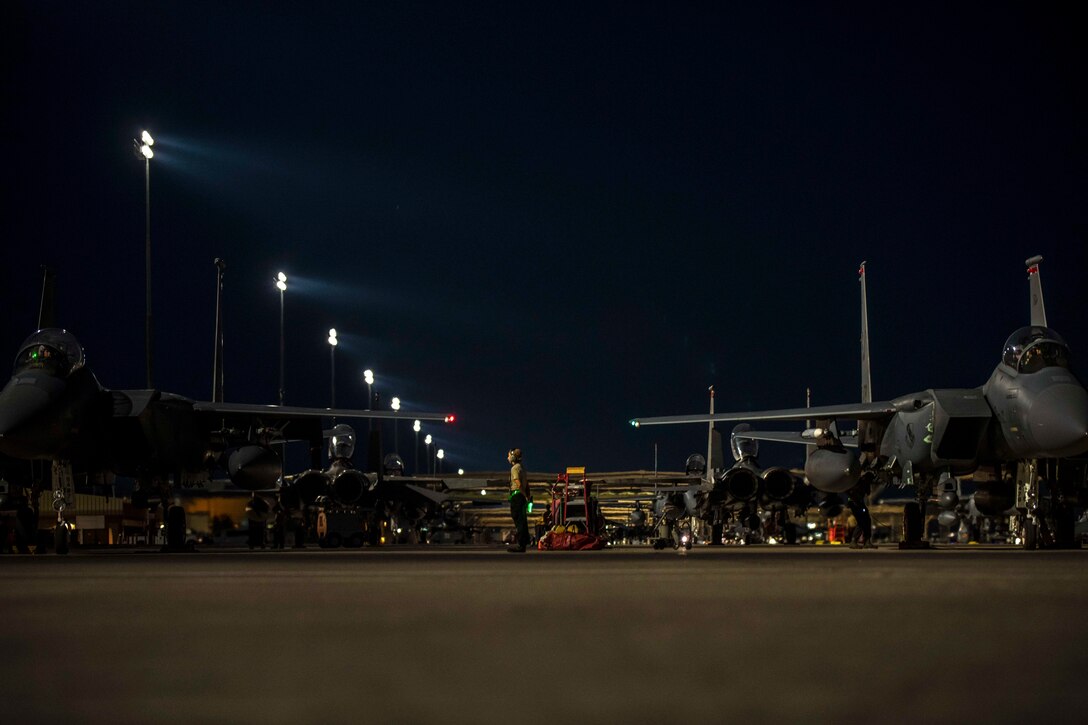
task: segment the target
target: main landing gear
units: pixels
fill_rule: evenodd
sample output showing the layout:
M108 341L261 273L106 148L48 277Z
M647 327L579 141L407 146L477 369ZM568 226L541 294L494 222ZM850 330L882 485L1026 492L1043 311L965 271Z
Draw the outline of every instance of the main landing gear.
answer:
M922 504L916 501L911 501L904 505L903 522L903 537L899 544L899 549L926 549L930 548L928 541L924 540L924 521Z

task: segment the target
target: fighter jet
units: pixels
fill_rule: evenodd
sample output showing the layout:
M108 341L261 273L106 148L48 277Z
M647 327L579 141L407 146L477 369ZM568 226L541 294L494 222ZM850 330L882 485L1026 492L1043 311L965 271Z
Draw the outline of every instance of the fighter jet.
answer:
M272 489L282 476L279 444L292 440L307 440L314 455L319 457L323 438L322 418L396 418L395 412L310 408L195 401L176 394L155 390L111 390L102 386L86 364L83 349L73 334L61 328L39 329L24 342L16 356L13 375L0 393L0 454L16 459L52 461L58 501L65 499L64 482L72 480L72 470L107 471L137 479L143 497L158 491L166 511L167 548L184 548L185 514L181 506L166 507L171 485L206 481L211 470L224 467L235 485L250 491ZM453 422L453 414L413 413L414 419Z
M339 424L327 432L329 465L325 470L312 469L287 479L279 491L282 504L295 516L311 512L315 513L317 536L321 546L334 548L342 544L351 548L362 546L364 542L378 544L384 529L418 530L434 519L441 519L450 505L449 496L378 472L365 473L355 468L352 460L356 444L355 431L347 424ZM390 454L386 459L404 468L398 456ZM339 522L343 530L337 531L329 524L334 521Z
M869 385L867 358L863 360L863 399L860 403L795 409L640 418L631 419L632 426L737 421L816 421L800 432L746 432L748 438L810 445L804 472L811 487L829 494L848 493L857 513L864 513L864 498L873 487L887 485L914 486L918 501L905 506L903 547L922 547L923 509L936 486L985 466L993 469L993 481L979 486L998 509L1013 500L1020 511L1023 545L1072 545L1072 525L1083 479L1083 467L1065 465L1064 459L1088 452L1088 392L1069 370L1070 349L1061 336L1047 325L1039 272L1041 256L1026 259L1031 315L1030 325L1014 330L1005 343L1001 359L986 384L972 389L930 389L874 403L866 393ZM856 420L859 424L853 434L840 434L838 420ZM863 310L863 350L868 329ZM864 264L860 274L864 299Z

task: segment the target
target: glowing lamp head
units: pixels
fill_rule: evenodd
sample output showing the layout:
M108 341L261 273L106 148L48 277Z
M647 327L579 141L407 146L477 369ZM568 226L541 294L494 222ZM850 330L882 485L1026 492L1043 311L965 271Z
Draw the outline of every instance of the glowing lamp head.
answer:
M337 331L333 327L329 332L328 342L330 345L335 347L338 343L337 336Z
M287 287L285 282L281 280L276 280L275 286L282 292L286 291Z
M631 425L636 428L640 427L640 424L638 420L633 419L630 422Z
M432 437L429 433L425 438L425 445L431 445L432 441L433 441Z
M139 151L145 158L149 160L153 158L154 154L150 146L145 143L139 147Z
M459 468L458 470L458 474L459 476L463 476L464 474L464 470L463 468Z
M439 449L436 454L438 459L444 459L445 454L444 453L444 449Z
M154 145L154 140L150 134L147 130L143 130L141 134L141 139L145 145L149 147Z
M445 415L444 422L449 423L454 423L456 419L456 415L451 414L446 416Z
M421 423L419 420L415 420L413 426L413 431L417 433L421 431Z
M391 403L391 408L396 412L400 411L401 406L401 402L399 397L393 397Z
M373 371L369 369L364 370L364 382L369 385L373 384L375 379Z

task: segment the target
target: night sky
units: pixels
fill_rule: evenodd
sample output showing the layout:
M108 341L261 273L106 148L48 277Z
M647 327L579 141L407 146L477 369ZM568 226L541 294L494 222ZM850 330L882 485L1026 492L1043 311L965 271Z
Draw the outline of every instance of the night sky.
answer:
M226 400L275 403L278 383L278 296L272 277L286 271L287 404L329 405L329 327L338 328L337 404L365 408L364 367L374 368L384 403L397 394L411 410L455 411L457 426L426 426L448 453L447 469L500 470L508 447L520 445L533 472L584 464L592 471L652 468L656 441L662 469L678 469L687 454L706 446L703 426L631 429L629 417L703 412L709 384L717 386L719 411L799 406L811 385L815 404L850 403L859 398L857 264L867 259L874 396L881 400L924 388L981 386L997 363L1005 337L1029 320L1023 259L1039 253L1050 325L1067 337L1084 380L1088 169L1085 24L1053 3L858 4L594 3L430 3L15 2L3 8L3 350L12 357L36 324L42 263L56 268L58 324L75 332L103 386L136 389L144 384L144 164L132 153L132 138L148 127L157 140L151 173L156 386L197 399L211 398L216 256L225 258ZM798 463L799 451L771 451L763 463ZM400 449L411 463L410 421L400 428Z

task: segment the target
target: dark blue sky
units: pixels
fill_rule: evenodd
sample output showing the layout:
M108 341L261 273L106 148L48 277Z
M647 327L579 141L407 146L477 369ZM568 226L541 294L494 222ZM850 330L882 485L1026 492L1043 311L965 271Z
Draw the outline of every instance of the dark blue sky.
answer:
M732 9L721 3L103 3L22 1L3 9L3 348L12 356L37 319L40 263L57 268L59 322L79 336L102 384L120 388L143 386L144 246L143 164L131 154L131 139L147 126L158 139L151 171L157 386L195 398L210 397L216 256L225 258L226 396L231 402L275 402L278 372L278 299L271 277L287 272L287 403L325 406L329 395L328 327L339 329L337 403L365 407L361 370L373 367L382 396L400 395L408 409L456 410L461 423L434 432L455 468L501 469L507 447L520 444L533 471L581 464L600 471L653 467L653 442L660 442L661 467L674 469L706 439L702 427L631 430L629 416L702 412L708 384L717 385L719 410L796 406L810 384L817 404L854 401L859 391L857 264L868 259L875 396L882 399L924 388L979 386L994 368L1006 335L1029 319L1022 260L1041 253L1049 322L1084 356L1087 180L1084 26L1073 15L1020 3L774 5Z

